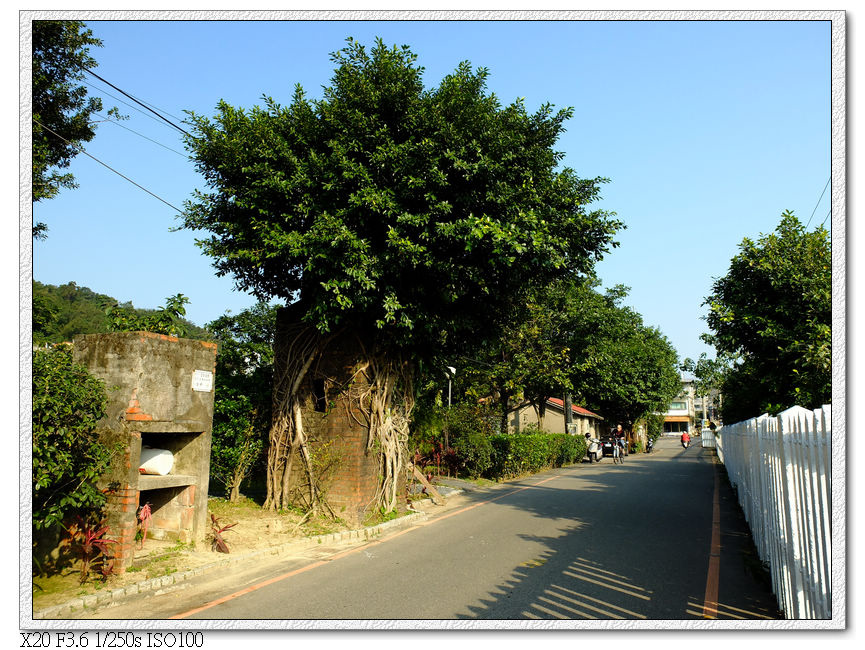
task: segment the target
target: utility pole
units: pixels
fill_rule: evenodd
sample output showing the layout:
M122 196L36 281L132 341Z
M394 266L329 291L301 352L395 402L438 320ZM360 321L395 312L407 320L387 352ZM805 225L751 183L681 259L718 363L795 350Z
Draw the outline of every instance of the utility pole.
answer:
M564 404L564 414L565 430L565 434L570 434L570 426L573 422L573 416L572 409L571 396L569 393L565 393L563 402Z

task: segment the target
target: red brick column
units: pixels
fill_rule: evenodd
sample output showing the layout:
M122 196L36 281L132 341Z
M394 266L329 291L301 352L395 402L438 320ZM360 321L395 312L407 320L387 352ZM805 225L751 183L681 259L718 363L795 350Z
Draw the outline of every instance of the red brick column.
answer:
M106 523L109 528L105 535L118 543L111 545L115 561L114 565L116 573L123 573L131 565L134 554L135 540L137 529L137 515L139 491L128 486L107 491L106 516Z

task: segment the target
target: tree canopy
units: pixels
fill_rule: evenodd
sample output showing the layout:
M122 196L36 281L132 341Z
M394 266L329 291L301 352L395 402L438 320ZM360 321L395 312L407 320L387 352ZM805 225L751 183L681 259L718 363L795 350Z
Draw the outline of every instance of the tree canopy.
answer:
M811 409L831 401L831 245L828 232L822 226L809 233L792 212L786 211L774 232L760 237L756 242L746 237L740 245L740 252L732 259L727 274L713 283L713 293L704 300L710 309L706 321L712 333L703 337L722 353L735 359L723 382L724 405L722 410L725 421L734 422L767 413L773 414L797 404Z
M602 293L598 291L599 281L593 277L579 282L563 281L549 285L514 316L514 323L504 329L500 339L480 349L479 358L467 360L471 371L465 379L473 396L497 395L503 423L513 397L521 396L534 405L541 419L546 399L572 393L574 401L599 413L609 421L629 426L648 414L665 410L681 388L677 367L677 353L665 336L656 328L645 326L639 314L622 304L629 289L618 285Z
M584 341L575 351L573 382L575 393L588 408L603 415L610 425L621 423L628 429L639 419L652 413L666 410L672 400L681 389L677 352L659 329L644 324L641 316L630 308L621 304L627 294L627 287L615 286L602 295L589 286L582 289L574 335Z
M184 214L184 227L212 233L199 242L220 274L233 274L238 287L265 301L275 297L304 304L304 320L325 333L345 324L376 329L393 345L424 355L462 338L483 336L533 289L559 277L586 273L614 243L611 239L621 224L605 211L588 209L605 179L582 180L570 168L559 168L563 154L552 149L572 111L543 106L531 115L520 100L506 106L485 89L489 71L463 62L435 88L424 89L421 68L407 46L387 48L379 39L370 50L349 38L346 46L331 56L337 68L321 99L309 100L299 85L288 107L265 96L263 106L245 110L220 102L214 120L191 114L194 133L187 143L210 191L196 193Z
M288 497L292 458L298 452L308 474L309 502L314 510L321 494L313 465L301 405L310 399L310 368L340 336L350 336L357 347L356 382L327 377L316 379L341 385L344 398L359 405L369 430L367 447L381 450L380 484L374 501L388 512L396 506L398 478L403 470L418 365L428 360L427 368L480 342L498 337L512 313L538 289L558 278L585 275L611 246L621 224L605 211L586 209L598 196L602 178L583 180L561 163L564 155L553 148L572 110L554 111L548 103L530 114L521 99L505 107L486 87L488 71L463 62L435 88L424 88L422 70L408 46L388 47L378 38L370 50L349 38L345 47L331 55L336 70L320 99L309 99L298 85L288 107L264 96L263 105L246 110L220 102L213 120L191 113L187 146L208 187L186 202L182 226L211 235L198 241L220 274L232 274L239 289L251 292L260 300L282 299L291 305L283 348L296 351L280 358L268 457L268 507L279 508Z
M547 397L561 396L570 389L570 374L567 344L563 339L562 332L569 315L564 303L564 295L558 283L539 288L528 298L525 304L516 306L511 313L510 321L503 325L498 337L485 342L480 341L462 356L459 371L460 381L475 398L495 397L499 406L502 430L507 431L507 419L515 397L531 402L541 422L544 418Z
M32 21L32 189L34 202L52 198L63 188L75 188L74 175L64 171L77 153L81 143L90 141L95 135L91 114L103 109L99 97L88 97L87 90L81 82L85 75L84 69L95 67L97 63L89 54L91 46L101 47L102 43L81 21L47 20ZM44 224L35 224L34 236L43 237L46 229Z

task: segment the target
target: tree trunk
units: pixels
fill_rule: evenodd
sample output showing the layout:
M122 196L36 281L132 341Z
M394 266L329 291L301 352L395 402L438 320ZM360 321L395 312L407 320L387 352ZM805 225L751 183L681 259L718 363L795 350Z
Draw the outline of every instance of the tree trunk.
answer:
M240 485L241 484L237 483L231 486L229 498L229 502L234 503L239 500L240 492Z
M268 452L267 477L267 496L264 507L276 511L288 505L287 500L290 469L288 459L295 449L304 449L306 442L303 431L300 404L303 398L301 387L313 362L320 356L327 342L315 329L302 324L293 324L285 337L283 345L275 346L275 370L273 400L273 422L271 428Z

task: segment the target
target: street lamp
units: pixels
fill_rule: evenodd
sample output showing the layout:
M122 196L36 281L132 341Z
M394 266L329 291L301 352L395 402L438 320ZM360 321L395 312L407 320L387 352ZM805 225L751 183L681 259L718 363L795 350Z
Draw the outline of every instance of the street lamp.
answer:
M448 389L448 410L446 415L445 438L445 453L449 447L449 413L451 405L451 388L452 378L455 376L456 368L447 365Z
M451 379L455 376L456 368L447 365L448 375L447 373L448 379L448 407L450 410L451 402Z

